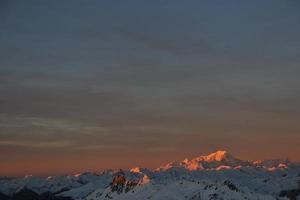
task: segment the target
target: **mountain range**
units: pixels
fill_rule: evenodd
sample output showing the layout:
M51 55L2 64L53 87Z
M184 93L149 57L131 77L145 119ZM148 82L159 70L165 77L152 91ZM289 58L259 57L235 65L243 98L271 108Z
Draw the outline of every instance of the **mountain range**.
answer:
M286 159L282 159L251 161L239 159L225 151L217 151L206 156L201 156L191 159L185 159L181 161L175 161L154 169L140 168L138 167L127 170L107 170L100 172L87 172L74 175L43 177L29 176L16 178L8 177L0 177L0 200L106 200L110 199L123 200L142 200L146 199L159 200L229 200L237 199L260 200L273 200L286 199L295 200L300 199L300 164Z

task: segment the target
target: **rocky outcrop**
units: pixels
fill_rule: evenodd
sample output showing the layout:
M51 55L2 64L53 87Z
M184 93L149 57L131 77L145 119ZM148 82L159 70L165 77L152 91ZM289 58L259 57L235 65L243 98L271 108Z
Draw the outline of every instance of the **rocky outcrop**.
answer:
M4 194L0 193L0 200L74 200L70 197L66 197L56 196L55 194L48 192L40 194L37 193L27 188L24 188L15 193L11 196L8 196Z
M223 184L227 186L230 190L238 192L240 191L235 184L234 185L231 181L227 180L226 181L225 180Z
M113 192L118 192L116 193L121 194L123 192L127 193L128 192L134 188L139 182L135 180L126 180L125 175L122 173L120 173L114 177L112 183L110 185L112 193Z

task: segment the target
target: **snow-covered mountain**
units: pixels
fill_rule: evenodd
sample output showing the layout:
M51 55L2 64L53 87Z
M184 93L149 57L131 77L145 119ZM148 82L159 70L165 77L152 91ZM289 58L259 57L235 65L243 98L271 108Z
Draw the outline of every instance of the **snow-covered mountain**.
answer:
M98 173L88 172L71 176L59 176L46 178L29 176L21 178L0 178L0 200L103 200L107 199L126 200L141 200L145 199L162 200L181 200L186 199L190 200L245 199L255 200L300 199L300 164L281 159L276 160L246 161L237 158L225 151L218 151L206 156L201 156L191 159L186 159L169 163L154 170L142 168L135 168L128 170L118 170L120 171L109 170Z
M248 161L244 161L236 158L225 151L218 151L206 156L201 156L194 158L190 160L187 158L180 162L175 161L159 168L156 170L167 170L173 168L184 168L191 171L196 170L213 170L230 169L243 166L250 166L253 164L252 163Z

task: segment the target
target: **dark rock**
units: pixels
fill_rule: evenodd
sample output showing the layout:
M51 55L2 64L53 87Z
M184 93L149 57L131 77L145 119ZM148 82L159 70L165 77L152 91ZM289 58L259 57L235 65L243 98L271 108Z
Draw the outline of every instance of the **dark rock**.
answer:
M225 180L227 181L224 181L224 185L226 185L230 190L234 191L239 192L239 190L236 185L235 185L231 182L229 180Z
M122 175L117 175L117 176L113 178L113 180L111 184L111 188L112 192L116 192L115 191L119 194L122 193L126 182L126 178Z
M210 194L209 196L209 200L217 200L218 198L218 194L214 193L215 194Z
M125 176L121 173L120 173L114 177L112 183L110 185L112 193L113 192L117 192L119 194L123 192L127 193L128 192L133 189L137 184L138 186L138 181L134 180L126 180Z
M126 185L125 192L129 192L131 190L137 185L138 185L138 181L133 181L135 180L129 181L131 180L127 181Z
M65 192L70 190L70 188L65 187L53 193L55 195L60 193Z
M57 196L53 193L49 192L46 192L42 194L39 194L27 188L24 188L14 194L11 198L8 197L7 199L3 198L0 196L0 200L73 200L71 197L65 197Z
M9 196L6 195L0 192L0 200L9 200Z
M40 200L40 195L35 192L29 189L25 188L24 188L20 190L12 196L12 200Z
M72 199L71 197L67 197L57 196L54 194L50 192L46 192L40 195L40 200L72 200Z
M279 197L286 197L290 199L291 200L297 200L297 196L299 196L300 194L300 189L294 189L290 190L284 190L279 193Z

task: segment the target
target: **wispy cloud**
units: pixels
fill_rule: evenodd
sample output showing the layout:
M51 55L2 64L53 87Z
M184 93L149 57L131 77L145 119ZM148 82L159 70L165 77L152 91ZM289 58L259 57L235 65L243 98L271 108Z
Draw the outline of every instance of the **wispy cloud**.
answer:
M209 42L203 39L192 40L191 38L185 39L181 38L180 40L176 39L164 38L156 37L152 35L150 36L144 33L140 32L135 32L127 30L120 30L121 34L131 40L132 40L143 43L146 47L151 48L157 51L157 50L160 51L170 53L176 56L185 56L204 55L208 55L216 52L216 51Z
M107 145L103 144L94 144L90 145L91 144L87 145L75 147L78 150L88 150L86 151L93 150L113 150L125 148L124 146L120 145L113 145L105 144Z
M52 130L61 131L66 133L68 132L73 134L77 133L84 134L89 134L97 132L99 135L100 133L104 134L109 131L103 127L99 126L93 124L85 123L78 121L60 119L56 119L39 117L35 117L20 115L8 115L0 114L0 128L5 129L10 128L8 129L19 128L28 128L32 129L36 128L40 130ZM41 131L41 134L43 134L43 131ZM44 132L47 133L47 131Z
M150 147L146 150L149 152L172 152L176 151L176 148L171 146L163 146L159 147Z
M71 147L75 144L73 142L69 141L45 141L41 142L25 141L19 141L7 140L3 140L5 141L0 141L0 146L8 146L15 147L32 148L60 148Z

